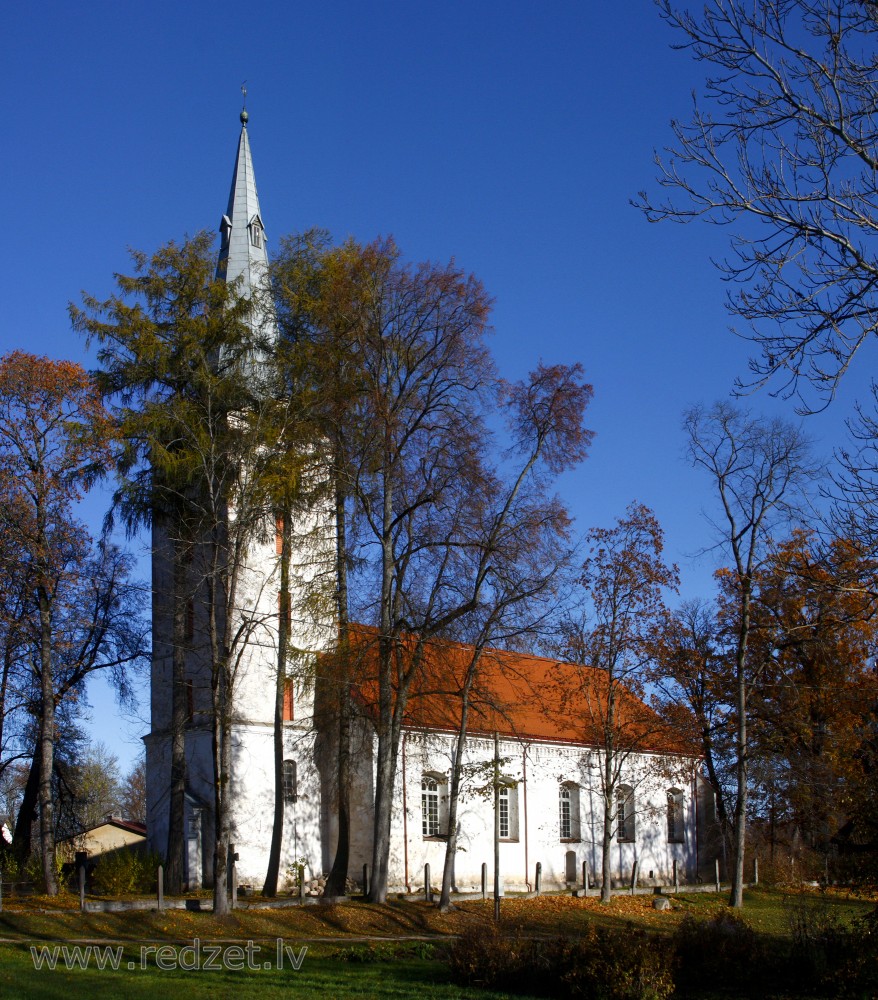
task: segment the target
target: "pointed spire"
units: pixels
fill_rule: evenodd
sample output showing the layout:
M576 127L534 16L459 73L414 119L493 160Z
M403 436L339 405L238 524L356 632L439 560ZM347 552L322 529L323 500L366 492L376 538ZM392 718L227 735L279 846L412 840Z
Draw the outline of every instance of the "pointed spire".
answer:
M240 113L241 129L227 210L220 224L222 242L217 265L217 276L229 282L239 281L242 296L253 300L250 317L251 326L273 341L277 336L277 322L268 297L268 262L265 231L260 210L247 128L249 117L245 107ZM242 91L246 101L246 90L242 85Z
M217 274L230 282L242 278L242 291L245 296L261 285L267 272L268 262L265 232L259 205L247 128L248 115L245 109L239 114L242 125L227 210L221 222L222 243L218 263Z

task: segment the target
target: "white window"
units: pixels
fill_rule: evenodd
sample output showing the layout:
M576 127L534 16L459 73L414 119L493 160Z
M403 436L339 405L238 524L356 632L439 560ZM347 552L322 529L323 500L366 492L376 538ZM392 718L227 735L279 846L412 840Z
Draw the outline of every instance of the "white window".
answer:
M633 788L627 785L620 785L617 790L617 840L621 842L632 842L635 838L635 801Z
M518 825L518 786L512 778L502 777L499 792L498 806L499 814L499 836L501 840L517 841L519 836Z
M580 840L579 787L575 782L565 782L559 786L559 824L561 840Z
M425 775L422 780L422 828L424 837L435 837L440 835L440 786L436 778L430 775Z
M683 843L685 839L683 804L683 792L676 788L670 788L667 793L667 834L669 843Z
M261 248L263 239L261 224L255 220L250 225L250 230L251 244L256 248Z
M297 766L295 761L289 759L283 761L283 797L285 802L297 802Z

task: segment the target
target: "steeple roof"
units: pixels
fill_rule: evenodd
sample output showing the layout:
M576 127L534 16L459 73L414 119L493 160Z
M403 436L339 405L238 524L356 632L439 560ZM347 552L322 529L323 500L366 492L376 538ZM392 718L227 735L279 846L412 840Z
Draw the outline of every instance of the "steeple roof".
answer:
M254 331L259 330L271 340L277 338L277 322L268 292L268 253L265 243L265 227L259 207L259 197L256 192L256 177L253 171L253 158L250 152L250 139L247 133L248 113L241 111L241 129L228 206L220 224L222 238L216 276L230 282L240 282L239 291L242 297L252 299L250 322Z
M242 124L227 210L221 221L222 242L216 274L230 283L241 278L241 293L247 298L263 286L267 278L268 264L265 231L260 210L247 128L248 114L242 110L240 118Z

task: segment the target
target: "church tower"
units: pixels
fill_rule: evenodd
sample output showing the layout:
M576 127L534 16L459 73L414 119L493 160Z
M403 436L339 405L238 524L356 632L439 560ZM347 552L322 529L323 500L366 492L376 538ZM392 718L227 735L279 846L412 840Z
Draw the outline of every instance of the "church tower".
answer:
M260 625L248 628L248 640L238 663L231 704L231 839L239 856L239 883L261 887L267 868L274 812L274 708L278 672L279 546L272 525L250 545L238 585L238 613ZM196 600L189 613L186 681L188 704L186 731L185 883L193 889L212 881L214 774L211 715L211 671ZM167 848L170 800L173 620L172 607L172 546L160 527L153 529L153 656L151 672L151 731L145 739L147 755L147 822L150 848L163 854ZM221 219L217 277L235 285L238 294L251 301L250 323L258 326L267 343L278 340L277 325L268 290L268 259L265 228L259 204L248 131L248 113L243 111L227 208ZM284 708L284 826L281 872L296 858L313 858L314 869L322 866L321 795L315 760L312 701L304 667L300 678L290 677ZM292 628L291 645L301 650L318 650L332 635L329 623L300 621L298 615ZM299 587L308 588L318 571L320 559L302 554L293 573ZM329 536L328 528L316 534Z

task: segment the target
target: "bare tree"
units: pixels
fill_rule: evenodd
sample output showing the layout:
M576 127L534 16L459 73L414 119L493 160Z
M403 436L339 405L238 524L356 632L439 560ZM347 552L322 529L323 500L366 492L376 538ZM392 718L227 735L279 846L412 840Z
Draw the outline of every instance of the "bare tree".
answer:
M678 586L677 568L663 561L663 532L650 508L634 502L612 528L591 528L586 540L590 548L579 578L584 600L581 614L567 623L564 657L577 665L573 677L576 686L560 693L566 705L579 707L579 725L598 746L600 787L603 809L602 834L602 902L610 902L612 882L612 838L625 833L618 828L619 816L618 801L624 773L635 753L652 748L662 724L636 696L642 694L647 666L653 656L656 627L665 619L664 591Z
M751 360L751 385L780 380L780 392L797 396L804 411L830 400L858 351L878 330L878 63L874 56L878 33L874 3L832 0L710 0L694 13L668 0L657 0L663 19L677 31L679 49L687 50L708 73L689 121L672 121L673 143L658 159L660 185L672 193L663 203L642 192L636 202L651 221L702 219L732 228L731 257L718 264L723 275L737 286L728 297L730 311L747 322L760 353Z
M742 907L750 750L748 727L748 702L752 677L748 653L752 627L752 601L755 577L771 552L771 534L781 526L785 528L802 512L807 488L819 471L809 454L809 443L800 427L777 419L761 419L727 403L716 403L709 412L698 406L685 413L684 424L688 439L688 457L693 466L702 469L711 477L722 514L715 525L720 543L732 559L730 574L736 614L736 635L734 643L735 768L736 776L733 826L734 852L730 906Z

